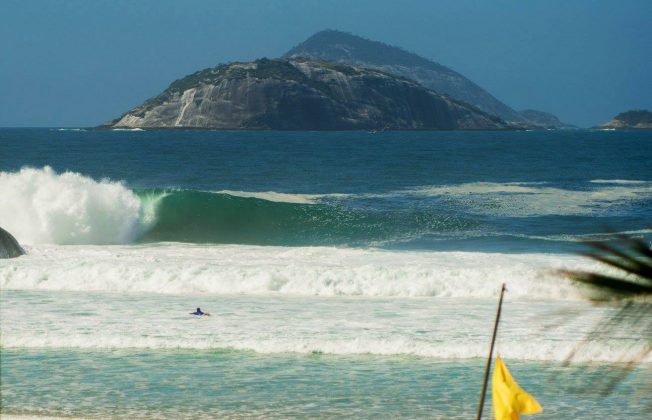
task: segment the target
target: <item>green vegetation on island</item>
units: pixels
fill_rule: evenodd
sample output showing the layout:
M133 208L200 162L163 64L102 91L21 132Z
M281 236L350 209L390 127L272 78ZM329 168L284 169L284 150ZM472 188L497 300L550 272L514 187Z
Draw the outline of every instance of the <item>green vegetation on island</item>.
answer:
M611 120L599 126L598 128L605 129L652 129L652 112L640 109L638 110L632 110L620 113Z
M652 112L645 110L633 110L621 113L616 116L615 119L623 122L628 125L647 124L652 124Z

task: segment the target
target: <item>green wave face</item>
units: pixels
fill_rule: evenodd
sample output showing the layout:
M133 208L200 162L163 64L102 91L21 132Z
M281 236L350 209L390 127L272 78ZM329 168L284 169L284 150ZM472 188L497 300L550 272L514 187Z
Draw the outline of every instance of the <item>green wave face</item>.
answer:
M141 200L157 194L155 213L155 220L148 231L140 238L141 242L173 241L195 243L218 243L264 245L362 245L376 242L412 239L426 233L441 232L464 229L470 222L450 216L421 210L380 210L346 207L341 204L302 204L270 201L257 198L233 196L229 194L193 191L155 192L141 194Z

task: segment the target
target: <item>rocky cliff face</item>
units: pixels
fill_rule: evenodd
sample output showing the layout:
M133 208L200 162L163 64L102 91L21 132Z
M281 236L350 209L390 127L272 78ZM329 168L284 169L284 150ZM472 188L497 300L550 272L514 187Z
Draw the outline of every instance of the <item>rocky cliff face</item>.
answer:
M174 82L162 93L106 125L117 128L178 128L313 130L388 129L505 129L514 128L502 120L462 102L429 90L415 82L376 70L359 68L348 65L306 59L274 60L262 59L253 62L222 65L200 71Z
M490 114L496 115L507 121L540 126L538 118L530 119L531 115L514 110L494 97L469 79L449 68L398 48L338 31L326 30L314 35L285 54L285 58L307 57L350 64L357 66L372 68L414 80L428 88L471 104ZM555 116L539 111L534 112L549 115L558 121ZM561 122L559 127L568 126Z
M619 114L611 120L599 126L598 128L605 129L652 129L652 112L645 110L633 110L625 112Z

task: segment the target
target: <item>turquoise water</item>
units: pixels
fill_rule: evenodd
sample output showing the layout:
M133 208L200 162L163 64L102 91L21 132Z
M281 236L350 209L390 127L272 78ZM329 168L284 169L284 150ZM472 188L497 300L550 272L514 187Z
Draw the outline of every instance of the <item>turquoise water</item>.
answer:
M482 360L459 361L409 357L298 355L286 354L262 355L251 352L170 350L164 351L99 351L37 350L3 352L3 411L16 414L132 418L316 417L361 418L474 418L481 387L479 380L483 375L484 365ZM536 418L549 419L565 418L588 419L599 417L640 418L645 405L652 402L649 395L642 399L611 396L604 398L586 393L567 393L580 380L592 379L598 383L619 367L601 366L595 367L562 369L554 364L515 362L509 365L520 384L537 396L546 411ZM646 378L638 371L619 389L623 394L635 395Z
M585 239L601 240L610 232L623 232L649 240L652 198L652 132L404 132L370 133L158 131L96 131L45 129L0 129L0 225L16 236L28 255L0 262L0 367L2 415L107 418L350 418L471 418L475 415L500 285L508 286L496 348L518 381L542 403L545 412L536 418L646 418L651 408L649 389L652 373L650 357L630 372L622 362L649 343L651 333L643 322L585 343L568 367L563 362L602 318L613 314L616 308L592 306L586 293L559 276L558 269L606 270L578 254ZM199 306L213 316L197 319L187 315ZM601 393L620 377L611 393Z

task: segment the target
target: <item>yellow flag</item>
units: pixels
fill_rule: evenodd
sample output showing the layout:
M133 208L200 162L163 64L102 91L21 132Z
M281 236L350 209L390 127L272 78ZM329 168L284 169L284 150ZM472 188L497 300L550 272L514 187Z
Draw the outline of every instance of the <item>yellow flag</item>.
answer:
M519 420L519 414L535 414L541 412L542 408L538 402L518 385L499 356L496 357L492 383L492 396L494 412L494 416L496 420Z

